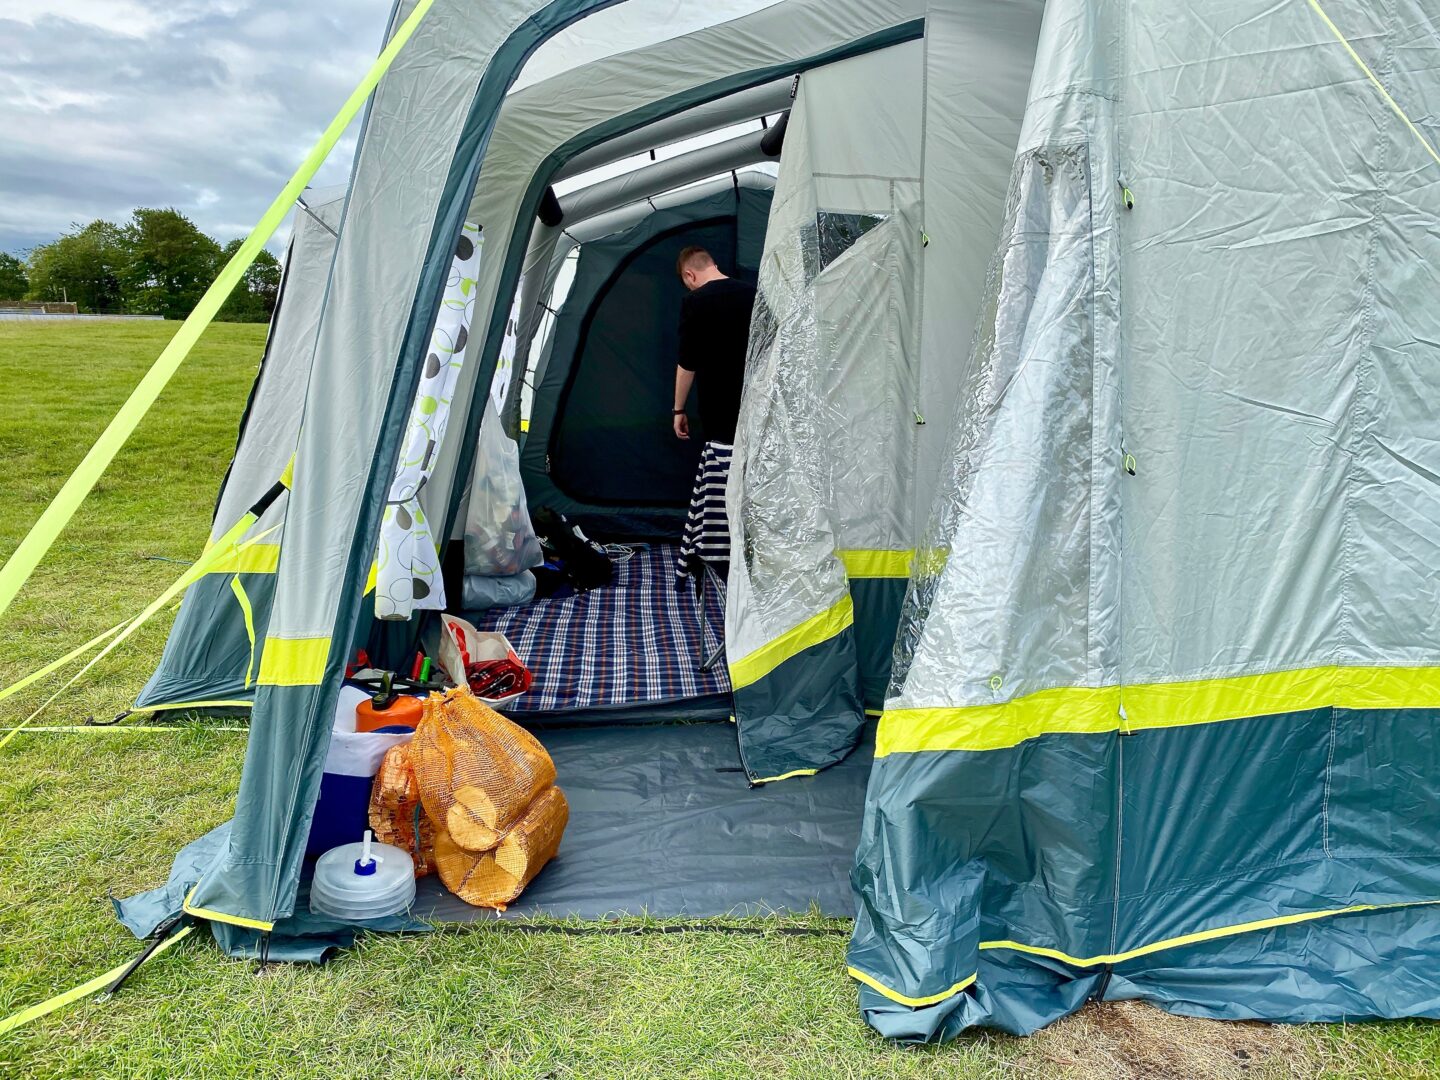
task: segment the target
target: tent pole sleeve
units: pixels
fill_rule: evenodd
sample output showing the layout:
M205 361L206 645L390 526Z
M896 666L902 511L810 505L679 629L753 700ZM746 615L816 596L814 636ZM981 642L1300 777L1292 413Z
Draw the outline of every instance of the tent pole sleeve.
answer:
M164 350L0 571L0 615L6 609L195 344L333 148L433 4L434 0L418 0L415 9L400 27L264 215L191 312Z

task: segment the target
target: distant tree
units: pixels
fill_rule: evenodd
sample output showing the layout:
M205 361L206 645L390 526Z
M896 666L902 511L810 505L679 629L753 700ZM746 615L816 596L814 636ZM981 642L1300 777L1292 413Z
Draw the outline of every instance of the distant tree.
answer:
M187 217L176 210L137 208L123 231L127 254L121 275L126 308L133 314L157 314L169 319L181 319L189 314L219 270L220 248L214 240L200 231Z
M281 266L279 260L267 250L262 249L217 315L218 321L237 322L268 322L273 314L278 295L281 277ZM218 265L224 266L244 242L238 238L225 245Z
M0 253L0 300L23 300L29 291L29 282L24 263L18 258L10 254Z
M51 243L38 246L30 252L28 270L29 288L27 298L38 301L72 301L85 313L119 313L125 308L120 274L127 260L125 236L120 228L108 221L96 220L87 225L73 225L71 230Z

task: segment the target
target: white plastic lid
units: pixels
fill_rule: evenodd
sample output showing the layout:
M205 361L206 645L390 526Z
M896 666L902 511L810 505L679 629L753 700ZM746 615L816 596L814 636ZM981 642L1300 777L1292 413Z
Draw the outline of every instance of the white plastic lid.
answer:
M371 833L367 830L365 842L341 845L326 852L317 860L311 891L311 912L349 921L381 918L401 913L411 908L415 895L414 865L410 855L396 846L371 842Z

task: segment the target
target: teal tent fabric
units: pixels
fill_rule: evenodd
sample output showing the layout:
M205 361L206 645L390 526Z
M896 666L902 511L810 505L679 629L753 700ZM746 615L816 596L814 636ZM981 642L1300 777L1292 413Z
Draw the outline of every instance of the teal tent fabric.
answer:
M404 915L348 923L308 911L308 883L298 892L295 915L278 922L273 930L264 935L255 930L214 921L206 924L219 947L228 955L279 962L319 962L352 945L361 932L429 932L429 923ZM150 936L158 927L182 915L184 902L202 876L216 864L230 838L233 822L227 822L182 848L176 857L166 884L123 900L112 901L118 920L140 939Z

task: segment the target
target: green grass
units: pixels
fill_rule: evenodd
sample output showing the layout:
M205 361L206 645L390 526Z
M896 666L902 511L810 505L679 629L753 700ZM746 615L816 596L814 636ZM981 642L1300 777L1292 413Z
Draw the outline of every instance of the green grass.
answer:
M480 926L407 939L376 937L326 967L280 966L257 978L253 964L225 959L199 934L145 967L114 1001L83 1001L0 1040L0 1076L152 1076L779 1077L1440 1076L1440 1027L1423 1023L1289 1029L1186 1021L1137 1006L1090 1008L1028 1041L981 1035L918 1051L888 1046L861 1024L843 967L845 936L792 937L769 934L566 935L509 933ZM178 847L230 816L242 764L245 735L193 727L166 733L21 734L0 755L0 1017L34 1003L132 957L138 946L113 918L107 898L160 884ZM262 327L213 327L0 625L0 686L142 608L180 572L200 550L263 339ZM0 511L0 558L9 554L161 348L174 324L0 324L0 457L7 469ZM69 725L123 710L155 664L169 624L160 616L38 721ZM0 725L13 724L43 698L32 694L0 704Z

